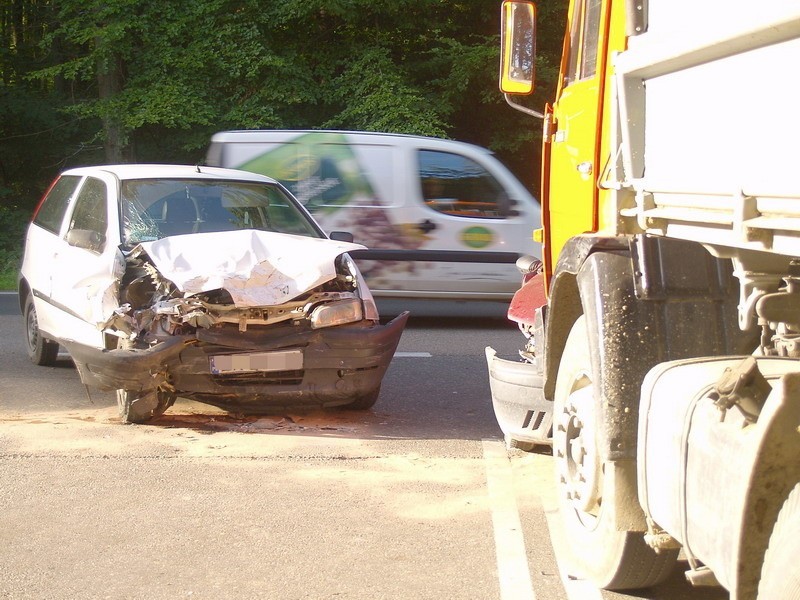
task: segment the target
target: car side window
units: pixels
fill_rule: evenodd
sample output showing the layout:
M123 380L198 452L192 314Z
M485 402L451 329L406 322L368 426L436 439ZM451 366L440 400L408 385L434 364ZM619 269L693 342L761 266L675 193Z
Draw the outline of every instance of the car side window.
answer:
M438 212L454 216L463 217L497 219L511 215L511 202L502 185L480 164L468 157L450 152L427 150L420 150L418 154L419 164L419 173L422 189L422 197L426 206Z
M71 197L80 181L80 177L76 176L62 176L56 181L43 200L32 221L37 225L53 233L58 234Z
M106 197L107 197L106 185L103 181L93 178L88 178L79 192L71 218L66 240L72 244L97 252L101 252L105 244L108 222Z

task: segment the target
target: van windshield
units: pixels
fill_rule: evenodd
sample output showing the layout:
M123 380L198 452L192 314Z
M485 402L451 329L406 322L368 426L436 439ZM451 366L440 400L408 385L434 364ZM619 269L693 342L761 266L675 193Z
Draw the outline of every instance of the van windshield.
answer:
M124 247L132 247L140 242L157 240L167 236L197 233L249 229L319 238L325 235L299 206L278 186L251 182L178 179L123 180L120 193L122 238Z

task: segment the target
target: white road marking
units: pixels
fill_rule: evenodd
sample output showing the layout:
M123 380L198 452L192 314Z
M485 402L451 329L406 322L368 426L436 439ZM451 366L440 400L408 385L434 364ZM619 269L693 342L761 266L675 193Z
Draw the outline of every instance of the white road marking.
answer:
M567 537L559 510L559 491L553 472L552 456L528 454L511 463L517 485L522 480L527 489L532 489L538 497L546 519L548 532L554 557L566 597L570 600L602 600L601 591L589 581L575 578L568 570L564 559L569 551ZM543 539L536 543L546 543Z
M482 443L485 462L489 503L493 525L501 600L536 600L530 575L520 519L513 487L513 479L511 466L508 460L504 443L494 440L483 439Z
M399 357L428 358L432 357L431 353L427 352L396 352L393 357Z

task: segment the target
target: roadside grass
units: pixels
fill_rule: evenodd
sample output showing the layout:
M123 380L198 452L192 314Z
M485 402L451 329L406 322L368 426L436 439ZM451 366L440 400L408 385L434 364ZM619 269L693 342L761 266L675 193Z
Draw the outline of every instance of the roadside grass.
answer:
M18 272L19 266L19 258L16 259L5 264L0 268L0 291L16 291L17 287Z
M30 216L30 212L16 207L11 207L0 204L0 291L16 290L17 284L17 278L23 251L25 232Z

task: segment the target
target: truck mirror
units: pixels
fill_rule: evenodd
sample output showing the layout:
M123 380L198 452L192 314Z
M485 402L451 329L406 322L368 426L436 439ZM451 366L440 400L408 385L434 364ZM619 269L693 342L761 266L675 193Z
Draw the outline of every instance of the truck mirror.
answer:
M501 35L502 39L500 77L500 88L503 93L510 94L524 95L531 94L534 89L535 63L535 5L531 2L524 2L505 0L502 5L502 18Z

